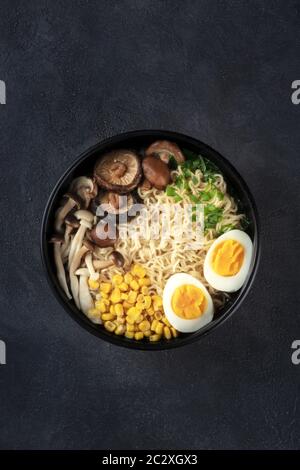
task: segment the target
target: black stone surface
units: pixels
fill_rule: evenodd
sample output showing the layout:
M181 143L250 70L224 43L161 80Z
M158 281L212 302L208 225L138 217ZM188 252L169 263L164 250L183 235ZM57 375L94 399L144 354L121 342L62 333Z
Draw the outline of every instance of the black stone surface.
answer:
M0 205L1 215L0 338L7 343L7 365L0 367L0 447L17 449L176 448L200 449L249 448L295 449L299 447L300 427L299 394L300 368L291 364L291 342L300 337L299 299L299 185L300 107L291 103L291 82L300 78L300 4L297 0L158 1L142 0L104 1L0 1L0 77L7 85L7 105L0 105ZM102 342L81 329L60 307L50 291L41 266L39 236L42 213L51 189L64 170L86 148L111 135L140 128L159 128L179 131L197 137L218 150L232 162L247 181L259 207L262 225L262 256L260 268L251 292L238 312L216 331L196 344L175 351L153 353L125 350Z

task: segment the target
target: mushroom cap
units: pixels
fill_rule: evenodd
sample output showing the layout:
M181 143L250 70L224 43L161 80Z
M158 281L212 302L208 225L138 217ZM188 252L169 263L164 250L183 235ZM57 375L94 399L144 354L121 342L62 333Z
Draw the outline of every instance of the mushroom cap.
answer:
M168 164L171 157L173 156L178 164L185 162L185 158L179 147L176 143L170 141L164 140L158 140L151 144L145 151L145 156L156 155L164 162Z
M74 215L75 214L70 213L66 216L65 220L65 224L74 228L78 228L80 224L78 220Z
M94 219L94 214L93 214L89 211L82 209L75 212L74 215L78 220L83 221L81 220L88 222L88 223L92 223Z
M112 251L111 255L110 255L116 266L120 267L124 266L125 262L125 260L123 256L120 252L115 250L116 251Z
M92 198L96 196L98 192L98 188L95 179L84 176L76 177L72 182L70 186L70 192L73 194L77 194L80 198L82 203L81 206L87 208Z
M141 165L140 160L137 154L129 150L123 150L115 150L101 156L97 161L94 168L94 175L99 185L100 186L120 194L125 194L129 192L138 185L142 175Z
M167 164L158 158L154 156L149 156L144 158L142 164L145 177L156 189L162 190L166 188L169 183L171 179L171 173L169 168Z

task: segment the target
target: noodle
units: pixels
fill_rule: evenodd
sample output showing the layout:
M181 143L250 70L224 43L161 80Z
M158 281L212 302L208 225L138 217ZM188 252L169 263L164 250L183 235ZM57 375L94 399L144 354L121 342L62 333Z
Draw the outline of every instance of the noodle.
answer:
M146 268L152 283L149 289L161 295L167 279L174 273L182 272L190 274L201 281L207 288L211 295L214 303L217 308L224 305L228 294L214 290L206 281L203 274L204 259L210 246L217 237L221 226L228 225L240 228L240 222L244 215L238 213L238 207L235 201L227 192L226 182L221 174L216 173L214 184L225 196L221 199L215 196L208 203L223 210L222 222L217 223L215 228L206 230L203 236L203 245L198 249L188 249L186 239L176 237L175 233L171 233L168 239L156 239L131 236L119 239L115 248L122 253L128 266L133 262L140 263ZM189 197L185 189L177 189L182 201L175 203L173 199L164 192L153 188L146 190L139 189L139 194L149 214L153 216L158 205L166 204L171 207L171 228L175 223L176 206L183 208L185 204L191 204ZM199 194L199 190L204 191L210 183L204 181L203 175L200 170L196 170L194 174L197 178L189 180L189 189L194 195ZM140 215L128 224L137 227L141 223ZM172 172L173 179L183 174L180 166L177 170Z

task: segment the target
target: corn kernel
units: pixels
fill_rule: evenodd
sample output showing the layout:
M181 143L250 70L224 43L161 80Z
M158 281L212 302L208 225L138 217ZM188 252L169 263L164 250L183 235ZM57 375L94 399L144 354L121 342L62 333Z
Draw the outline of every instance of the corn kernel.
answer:
M121 300L127 300L128 298L128 294L127 293L123 293L122 291L121 296Z
M161 310L161 308L162 306L157 303L158 302L153 301L152 304L155 312Z
M104 301L105 299L98 301L95 302L95 307L102 313L108 312L106 311L108 310L107 306Z
M135 326L130 324L127 324L126 327L126 331L130 331L131 332L135 331Z
M126 317L126 322L131 325L134 325L135 321L134 318L127 316Z
M143 320L139 325L139 329L143 332L149 330L150 328L150 322L146 320Z
M89 278L88 282L89 286L92 290L95 290L99 288L99 282L94 280L90 278Z
M155 335L151 335L149 338L150 341L153 342L159 341L161 337L159 334L153 334Z
M152 307L148 309L147 310L147 314L151 316L153 316L155 312L154 313L154 309Z
M150 286L151 284L151 282L149 278L148 277L144 277L146 278L141 279L140 278L138 282L141 287L144 286Z
M127 298L128 303L134 304L136 301L137 296L137 292L133 291L130 291L128 294L128 300Z
M132 332L126 331L124 335L126 338L132 339L134 336L134 332Z
M111 302L114 303L119 303L121 299L121 293L119 288L117 287L112 291L111 298Z
M161 296L157 295L158 294L153 294L152 296L152 300L158 302L162 303L162 299Z
M124 280L127 284L131 284L130 283L133 279L133 277L129 272L125 274L124 276Z
M136 332L134 336L135 339L138 340L142 340L144 336L143 332Z
M124 308L124 310L127 310L132 307L132 304L125 300L122 304Z
M135 264L133 267L132 272L134 275L140 278L144 278L146 274L146 271L143 266L139 264Z
M107 299L108 301L109 297L109 294L107 294L103 292L101 292L101 298L103 299Z
M156 331L156 327L158 323L158 322L156 319L152 321L151 325L151 329L152 331Z
M112 332L116 329L116 325L112 322L110 321L106 321L104 324L105 329L110 332Z
M120 335L124 334L125 330L125 326L120 324L120 325L117 326L114 332L116 335Z
M137 281L136 280L132 280L130 283L130 287L135 291L138 291L140 286L139 285Z
M155 329L156 334L161 335L163 332L164 325L162 323L158 322Z
M158 310L162 307L162 299L161 297L157 295L153 295L152 297L153 307L155 311Z
M115 314L115 307L113 304L111 305L109 310L111 314Z
M113 320L115 317L115 315L110 313L103 313L102 316L102 320L105 321Z
M178 337L178 333L176 329L172 327L171 326L171 331L174 338Z
M118 285L120 285L123 281L124 280L123 276L119 274L115 274L112 278L112 280L113 284Z
M118 303L119 304L115 304L114 309L116 314L119 315L123 315L124 311L124 308L122 304Z
M151 297L146 295L144 298L144 307L145 309L149 309L151 306L151 301L152 303Z
M127 314L128 316L132 316L133 317L137 315L138 314L135 306L134 308L132 305L132 307L128 309Z
M135 317L135 322L138 324L140 324L144 319L143 315L139 314L137 315L139 316Z
M123 282L118 286L121 291L124 292L128 291L129 289L129 287L127 283Z
M144 303L140 302L137 302L135 305L136 309L140 311L141 313L144 309Z
M166 326L171 327L171 325L167 318L164 316L162 319L162 321Z
M112 287L111 283L102 282L100 285L100 290L101 292L106 294L110 293L110 292L112 288Z
M141 289L141 291L143 295L147 295L149 291L148 287L144 285L143 285ZM142 280L139 280L139 284L140 282Z
M145 337L150 337L152 333L151 334L151 330L148 330L143 332Z
M172 337L170 329L168 326L165 326L163 329L163 331L165 338L169 340Z
M163 313L159 310L158 310L154 313L154 317L158 320L161 320L163 317Z
M137 302L142 303L143 303L144 299L144 295L142 294L138 294L137 297Z

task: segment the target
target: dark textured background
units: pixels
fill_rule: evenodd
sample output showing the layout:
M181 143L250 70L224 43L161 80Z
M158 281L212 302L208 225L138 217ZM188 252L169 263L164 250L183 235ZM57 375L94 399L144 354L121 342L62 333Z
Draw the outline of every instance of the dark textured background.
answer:
M0 205L1 211L0 338L7 342L7 366L0 366L0 448L87 449L92 448L298 448L300 435L300 368L291 364L291 341L300 338L299 300L299 186L300 106L291 104L291 82L300 78L300 5L298 1L219 0L157 1L144 0L104 1L22 1L0 0L0 78L7 84L7 104L0 107ZM247 181L258 204L262 223L263 245L261 264L255 283L242 308L229 320L201 342L173 351L152 353L126 350L105 343L82 330L60 307L50 291L42 269L39 248L39 233L42 213L51 189L61 174L82 151L106 137L136 128L164 128L190 134L214 147L233 163Z

